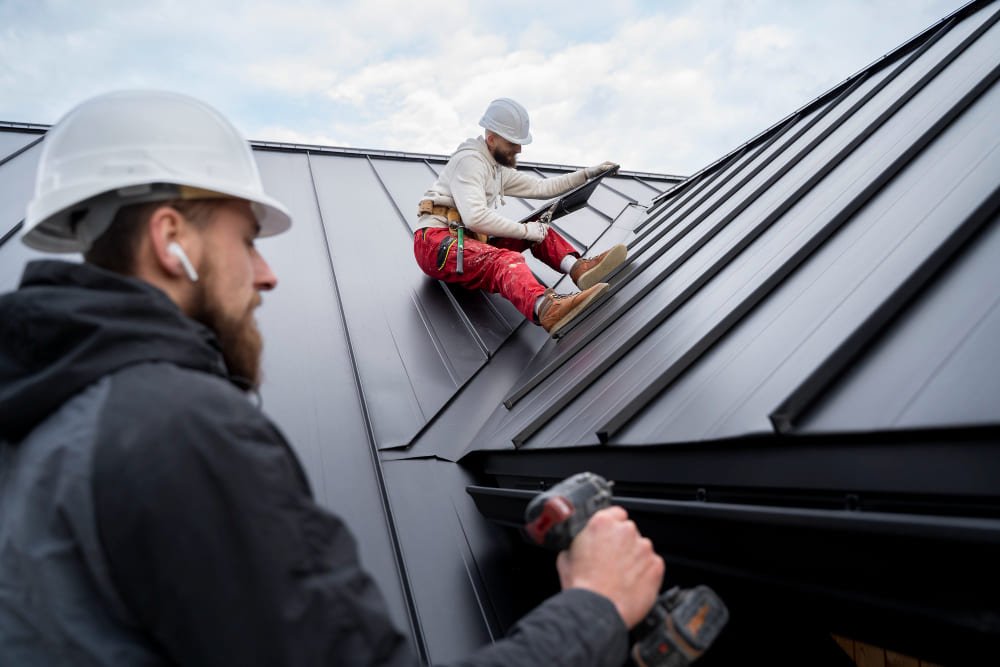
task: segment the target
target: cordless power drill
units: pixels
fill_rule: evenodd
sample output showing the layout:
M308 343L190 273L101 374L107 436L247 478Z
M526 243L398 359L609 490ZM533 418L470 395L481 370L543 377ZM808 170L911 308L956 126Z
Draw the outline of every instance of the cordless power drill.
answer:
M706 585L688 589L672 588L660 595L649 614L631 632L632 647L631 656L639 667L686 667L706 651L722 630L728 619L728 610L720 598ZM583 472L568 478L535 497L526 508L524 531L529 540L547 549L558 551L568 548L573 539L584 527L594 513L611 505L611 483L596 474Z

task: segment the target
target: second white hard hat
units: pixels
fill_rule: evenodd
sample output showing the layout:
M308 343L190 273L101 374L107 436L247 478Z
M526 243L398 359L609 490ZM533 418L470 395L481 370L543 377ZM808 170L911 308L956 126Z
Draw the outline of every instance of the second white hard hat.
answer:
M274 235L287 229L292 222L286 207L265 193L250 145L224 116L208 105L186 95L157 91L126 91L99 95L77 106L46 133L38 167L34 197L28 205L22 236L23 242L36 249L55 252L83 252L107 229L117 209L128 204L177 198L232 197L249 201L261 229L260 236Z
M499 98L490 103L479 123L481 127L494 132L510 142L521 145L531 144L532 139L529 129L529 118L526 109L519 103L509 98Z

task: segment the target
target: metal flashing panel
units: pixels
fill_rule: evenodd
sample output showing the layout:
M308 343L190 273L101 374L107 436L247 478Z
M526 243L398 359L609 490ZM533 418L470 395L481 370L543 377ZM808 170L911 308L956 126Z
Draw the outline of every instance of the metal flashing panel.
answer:
M453 663L466 657L477 649L503 636L516 619L511 606L509 570L501 566L511 550L507 536L483 520L465 489L474 480L459 467L449 462L424 459L386 462L385 467L392 505L400 528L405 558L414 590L422 640L426 647L427 662L435 664Z

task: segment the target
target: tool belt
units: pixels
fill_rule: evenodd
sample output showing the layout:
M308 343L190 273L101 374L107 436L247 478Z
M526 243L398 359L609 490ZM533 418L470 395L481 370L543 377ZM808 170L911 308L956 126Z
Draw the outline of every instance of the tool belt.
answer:
M468 240L470 238L484 243L488 243L490 238L488 235L474 232L465 227L465 236ZM453 237L457 237L457 227L453 226L449 228L450 235Z
M440 205L435 205L432 200L426 199L420 201L418 205L418 216L427 214L444 217L448 222L451 235L457 237L457 228L460 226L464 227L461 220L460 214L457 208ZM488 242L488 235L475 232L465 227L465 236L481 242Z

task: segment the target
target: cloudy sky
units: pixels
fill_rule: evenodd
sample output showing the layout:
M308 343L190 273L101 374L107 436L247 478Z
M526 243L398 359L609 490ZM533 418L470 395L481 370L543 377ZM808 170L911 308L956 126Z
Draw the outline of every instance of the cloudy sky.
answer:
M962 0L612 0L608 1L334 0L0 0L0 121L53 123L77 102L101 91L135 87L175 89L203 99L223 111L251 139L447 154L464 138L478 133L477 121L489 100L503 95L518 99L530 109L535 142L522 153L523 160L569 164L592 164L611 158L627 169L682 174L695 172L966 3Z

